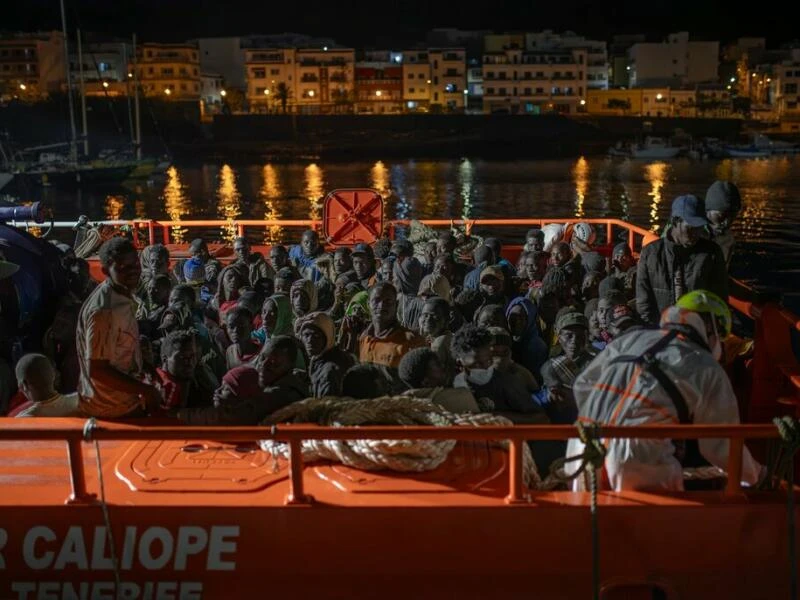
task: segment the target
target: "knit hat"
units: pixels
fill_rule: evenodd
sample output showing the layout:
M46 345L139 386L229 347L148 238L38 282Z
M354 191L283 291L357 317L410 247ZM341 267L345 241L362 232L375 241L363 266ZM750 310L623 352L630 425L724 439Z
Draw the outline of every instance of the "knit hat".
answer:
M237 399L250 399L257 398L263 395L263 391L259 385L259 375L257 370L251 366L243 365L230 370L222 377L222 382L227 384Z
M576 311L571 311L560 315L556 320L555 325L555 330L557 333L568 327L576 326L588 329L588 321L585 315Z
M183 270L184 279L185 279L187 283L194 285L202 285L205 281L205 267L202 261L197 256L189 259L184 263Z
M334 346L335 340L334 320L326 312L314 312L306 315L296 321L295 329L299 334L304 327L313 326L319 329L326 336L326 342L324 351L330 350Z
M713 211L726 212L735 214L740 211L742 203L740 193L737 186L731 182L727 181L715 181L708 189L705 196L705 211Z
M480 277L480 281L483 281L487 277L492 276L502 281L505 279L503 271L501 267L492 265L485 268L481 271Z
M452 304L451 287L447 278L441 275L429 274L422 278L417 296L437 296L442 298L448 302L448 304Z

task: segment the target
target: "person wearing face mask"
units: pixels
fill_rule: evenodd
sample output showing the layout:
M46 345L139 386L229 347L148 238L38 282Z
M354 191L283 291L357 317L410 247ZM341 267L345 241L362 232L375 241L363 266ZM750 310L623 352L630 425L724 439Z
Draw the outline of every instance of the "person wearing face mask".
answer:
M656 325L663 310L672 305L683 295L693 290L704 289L712 292L722 298L728 298L728 274L724 256L720 247L705 237L705 228L708 223L703 202L692 194L676 197L672 205L670 228L663 238L649 244L642 249L636 275L636 309L643 321Z
M741 209L742 203L740 194L736 185L727 181L716 181L708 189L705 196L705 208L712 240L722 249L726 265L730 265L734 247L734 239L731 227Z
M453 355L461 371L453 380L454 387L469 388L476 398L485 398L491 401L493 408L491 412L505 416L515 423L546 423L547 419L542 410L533 400L530 393L519 379L494 369L491 356L492 335L487 331L469 323L455 333L451 347Z
M731 331L731 314L726 302L711 291L696 290L683 296L663 312L658 330L641 330L614 340L576 378L573 388L580 419L606 425L633 425L686 423L705 424L738 424L739 420L737 401L730 381L719 361L722 357L722 343ZM702 458L722 469L727 467L729 443L726 439L700 439L695 453L691 443L677 444L670 440L642 439L606 440L608 451L605 462L605 471L612 488L616 490L684 490L683 468L698 465ZM742 478L745 483L755 485L759 480L763 471L744 448ZM567 456L578 454L583 450L580 440L569 441Z
M476 413L481 411L480 406L470 390L466 387L452 388L452 377L448 377L446 370L435 352L428 348L420 348L409 351L403 358L398 368L400 380L409 388L402 395L418 398L425 398L453 413Z

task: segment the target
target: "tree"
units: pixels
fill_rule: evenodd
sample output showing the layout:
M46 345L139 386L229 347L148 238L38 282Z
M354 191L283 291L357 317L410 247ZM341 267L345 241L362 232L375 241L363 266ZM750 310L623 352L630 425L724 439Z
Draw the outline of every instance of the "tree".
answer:
M291 95L291 91L288 87L285 82L280 82L276 87L275 91L275 95L276 101L280 103L282 113L286 115L287 109L287 105Z

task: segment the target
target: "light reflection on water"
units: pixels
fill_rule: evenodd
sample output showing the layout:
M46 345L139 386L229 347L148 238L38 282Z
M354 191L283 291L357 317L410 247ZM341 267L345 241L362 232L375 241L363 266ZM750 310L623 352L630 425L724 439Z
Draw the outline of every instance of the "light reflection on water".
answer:
M170 220L177 221L189 213L190 205L185 190L178 173L178 170L173 166L168 169L167 174L167 178L162 195L166 212ZM174 227L172 230L172 241L175 243L184 243L187 231L184 227Z
M734 229L740 242L733 268L753 277L772 272L776 280L800 265L800 234L796 228L800 218L800 156L762 160L687 161L654 162L587 159L549 161L425 160L376 160L345 163L306 163L250 165L206 164L199 167L178 166L159 184L109 193L84 189L80 194L51 190L39 194L54 208L57 219L70 220L85 212L91 219L144 217L156 219L273 218L297 219L320 218L323 213L318 201L334 188L374 187L385 195L385 218L577 217L618 217L657 231L663 230L673 197L688 193L702 197L714 179L729 179L740 185L744 210ZM287 235L286 242L296 242L297 230L270 228L263 239L272 241ZM228 240L236 233L228 226L223 233ZM763 255L773 256L768 264Z

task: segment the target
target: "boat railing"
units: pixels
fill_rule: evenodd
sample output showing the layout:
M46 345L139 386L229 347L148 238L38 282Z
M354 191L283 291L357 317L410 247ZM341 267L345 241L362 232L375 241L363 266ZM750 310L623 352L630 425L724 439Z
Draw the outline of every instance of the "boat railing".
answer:
M66 445L71 491L66 503L93 503L95 497L87 490L83 450L85 442L129 441L202 440L236 443L273 440L289 444L289 491L285 504L309 504L313 500L305 494L302 443L308 440L351 440L418 439L475 442L505 440L509 441L508 492L504 500L508 504L530 503L533 491L526 488L523 482L523 444L528 441L543 440L565 440L578 437L577 427L568 425L462 426L446 427L408 426L325 427L312 425L286 425L251 427L213 427L145 426L111 422L77 419L6 419L0 419L0 442L19 441L64 441ZM603 426L597 434L603 439L729 439L729 454L726 467L727 481L723 494L736 497L744 493L741 485L744 440L778 440L780 436L776 425L746 425L675 425Z

